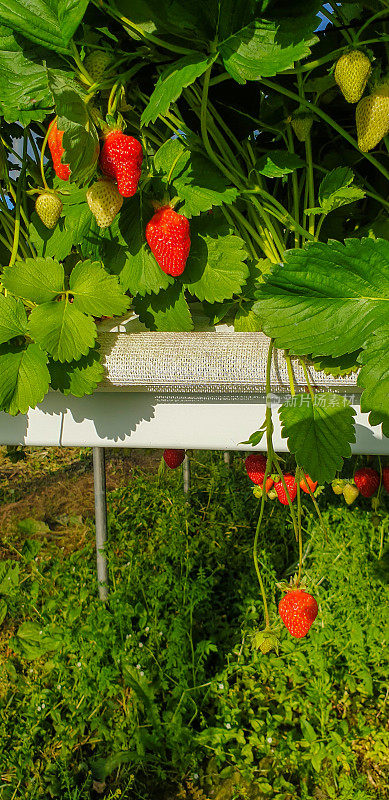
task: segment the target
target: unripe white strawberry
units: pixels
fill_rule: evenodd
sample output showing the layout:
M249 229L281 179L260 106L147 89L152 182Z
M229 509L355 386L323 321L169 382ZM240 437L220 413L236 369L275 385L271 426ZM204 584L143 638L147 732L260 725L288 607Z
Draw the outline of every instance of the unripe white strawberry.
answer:
M389 131L389 81L386 81L375 88L371 95L366 96L359 101L356 110L356 123L358 138L358 146L363 152L367 152L375 147Z
M84 64L90 76L95 83L99 83L102 79L106 70L112 63L112 56L104 51L96 50L85 56Z
M354 50L342 55L337 61L334 74L335 80L339 86L347 102L352 103L358 102L362 96L369 76L371 72L371 64L369 59L365 53L359 50Z
M35 203L35 210L42 222L48 229L52 229L56 226L62 211L63 206L61 201L57 194L47 191L39 195Z
M123 203L123 198L116 186L111 180L106 179L102 179L93 184L87 191L86 195L87 201L91 211L94 216L99 227L104 228L110 226L121 208Z

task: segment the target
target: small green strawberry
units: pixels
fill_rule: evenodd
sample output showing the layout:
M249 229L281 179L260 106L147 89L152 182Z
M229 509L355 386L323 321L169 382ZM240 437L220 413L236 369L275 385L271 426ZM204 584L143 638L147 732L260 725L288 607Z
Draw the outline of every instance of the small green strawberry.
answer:
M111 225L117 214L121 209L123 202L123 198L116 186L110 179L103 179L94 183L87 191L86 196L89 207L95 217L97 223L100 228L105 228Z
M371 64L369 59L365 53L359 50L355 50L344 54L337 61L334 74L335 80L348 103L357 103L362 96L369 76L371 72Z
M277 634L269 628L265 628L265 630L260 631L258 630L254 631L253 635L251 640L253 648L257 650L259 649L264 655L268 653L272 650L275 650L278 655L279 640Z
M49 229L55 228L61 214L63 206L61 201L57 194L49 191L45 191L37 197L35 204L35 210L44 225Z
M291 124L295 134L297 138L300 142L304 142L308 139L313 122L313 116L309 114L303 113L296 113L291 120Z
M112 63L112 56L104 51L96 50L86 56L84 63L84 65L93 81L97 83L101 82L105 72Z
M367 152L374 148L389 131L389 80L379 86L369 95L361 99L358 104L356 110L356 123L358 139L358 146L362 152Z
M347 482L343 489L343 495L347 505L351 505L355 501L359 495L359 490L354 484Z

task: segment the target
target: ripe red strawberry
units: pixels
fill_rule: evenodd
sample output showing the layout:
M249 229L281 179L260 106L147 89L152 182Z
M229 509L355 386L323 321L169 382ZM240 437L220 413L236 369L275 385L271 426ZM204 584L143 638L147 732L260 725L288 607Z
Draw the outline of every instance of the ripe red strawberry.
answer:
M185 456L185 450L179 449L165 449L163 453L163 458L167 466L171 469L176 469L181 465L184 460Z
M100 154L100 165L103 172L108 176L115 179L117 182L119 193L124 197L131 197L136 193L140 177L143 158L142 146L138 140L131 136L126 135L119 130L113 129L107 135Z
M68 164L63 164L61 160L64 152L64 149L62 145L63 135L65 132L58 130L56 120L51 128L48 138L48 144L51 154L56 175L61 179L65 181L69 180L70 174L70 168Z
M295 589L287 593L281 600L278 607L278 610L282 620L293 637L300 638L306 636L318 613L318 606L314 597L308 593L300 589Z
M262 486L265 472L266 468L266 458L263 454L259 453L251 453L245 460L245 468L248 475L251 481L256 485ZM271 487L273 483L272 478L270 485L267 489ZM267 483L269 479L268 477Z
M389 492L389 466L385 466L382 470L382 478L383 484L387 492Z
M291 503L295 500L297 493L297 487L294 476L291 474L284 474L284 478L290 497ZM275 488L279 500L282 504L287 505L289 504L288 498L282 483L281 480L275 484Z
M186 217L177 213L169 206L164 206L155 213L146 226L146 238L151 250L163 272L174 277L181 275L184 270L191 246L189 221Z
M354 475L354 481L361 495L366 498L370 498L378 489L380 480L379 473L374 469L367 466L356 471Z
M309 490L309 488L313 494L316 489L318 484L317 480L315 483L310 477L310 476L304 473L304 477L300 480L300 487L305 493L310 494Z

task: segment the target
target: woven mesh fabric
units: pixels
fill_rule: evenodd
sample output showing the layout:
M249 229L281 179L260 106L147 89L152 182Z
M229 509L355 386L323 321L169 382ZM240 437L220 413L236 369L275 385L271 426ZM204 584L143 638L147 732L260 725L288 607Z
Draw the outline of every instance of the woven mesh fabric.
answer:
M105 391L117 388L136 391L178 392L193 393L200 392L224 394L241 393L264 393L266 382L266 365L269 343L269 339L261 333L216 332L170 333L153 332L141 333L123 333L99 332L99 342L105 368L105 378L100 388ZM358 392L355 374L342 378L331 377L310 367L308 371L312 385L318 391L332 390ZM275 350L273 357L271 375L271 391L288 391L289 385L286 362L281 350ZM297 388L306 386L303 370L297 359L292 359L294 379Z

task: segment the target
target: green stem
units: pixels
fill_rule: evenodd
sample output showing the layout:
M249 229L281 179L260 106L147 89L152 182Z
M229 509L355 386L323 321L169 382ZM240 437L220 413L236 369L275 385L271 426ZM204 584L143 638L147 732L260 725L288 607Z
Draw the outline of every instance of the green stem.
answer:
M193 48L192 50L168 43L153 35L146 32L139 26L135 23L114 10L114 9L107 4L102 2L102 0L92 0L99 10L103 7L106 12L121 23L125 29L129 28L133 32L137 33L141 39L152 43L169 51L178 54L189 55L193 55Z
M299 361L303 370L304 376L306 381L312 404L315 404L315 398L309 378L307 368L303 359L299 359Z
M347 141L365 158L372 163L381 174L389 180L389 172L381 165L379 161L368 153L364 153L360 150L356 141L339 125L327 114L317 106L306 99L301 98L299 95L267 79L262 78L261 82L269 88L286 96L309 109L314 114L316 114L320 117L343 137Z
M14 238L13 245L9 262L9 266L12 266L15 262L19 245L20 229L20 215L21 195L23 186L27 161L27 151L28 129L25 127L23 134L23 148L22 165L17 185L16 201L15 208L15 217Z
M298 587L301 581L302 565L303 554L302 545L301 515L301 499L300 476L300 469L297 465L295 476L295 480L297 489L297 518L298 536L299 558L299 565L297 578L296 583L296 587Z
M89 87L93 85L93 82L80 57L77 48L72 40L70 43L70 49L74 60L80 72L84 79L84 81Z
M294 236L294 240L295 248L298 249L300 244L299 238L299 234L297 228L299 225L299 201L298 180L296 170L293 170L292 175L293 208L294 217L296 225ZM287 129L288 149L291 154L294 154L294 145L293 138L290 126L288 124Z
M376 19L383 15L387 15L388 13L388 9L387 8L383 9L382 9L375 14L366 21L359 30L356 34L355 39L355 43L357 43L363 31Z
M314 183L313 164L312 155L311 138L309 133L308 135L305 144L307 164L308 198L309 206L313 209L315 202ZM314 236L315 230L315 217L312 213L309 216L309 221L308 230L311 236Z
M321 228L326 216L326 214L322 214L320 217L317 227L315 236L315 240L318 241L320 236Z
M45 178L44 167L44 156L47 143L50 133L54 125L57 121L58 117L56 115L50 124L46 132L45 137L42 144L40 159L40 168L43 185L46 190L50 189L49 188Z
M289 356L285 351L284 356L286 362L289 381L291 393L291 396L294 397L295 395L295 388L293 372L290 355Z

